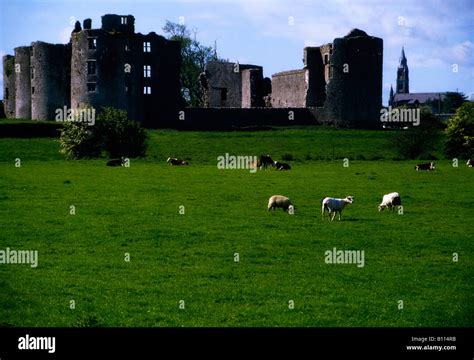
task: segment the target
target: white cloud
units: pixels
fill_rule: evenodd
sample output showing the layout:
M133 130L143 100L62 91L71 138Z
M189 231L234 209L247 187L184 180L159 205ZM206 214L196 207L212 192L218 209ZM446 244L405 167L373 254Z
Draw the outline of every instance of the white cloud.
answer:
M64 44L69 42L71 34L74 28L75 27L70 26L68 27L66 27L60 30L58 34L58 39L61 43L65 43Z

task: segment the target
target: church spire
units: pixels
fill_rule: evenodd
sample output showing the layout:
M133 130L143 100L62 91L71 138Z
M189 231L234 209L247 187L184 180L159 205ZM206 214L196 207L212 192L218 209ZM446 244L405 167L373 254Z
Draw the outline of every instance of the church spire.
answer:
M391 85L389 97L388 104L389 106L393 106L394 100L394 93L393 86Z
M402 49L400 58L400 62L399 67L403 67L407 66L407 61L404 50L404 48L402 45Z
M407 63L407 59L405 55L404 48L403 46L402 49L400 58L400 62L397 70L397 74L396 93L409 93L409 73Z

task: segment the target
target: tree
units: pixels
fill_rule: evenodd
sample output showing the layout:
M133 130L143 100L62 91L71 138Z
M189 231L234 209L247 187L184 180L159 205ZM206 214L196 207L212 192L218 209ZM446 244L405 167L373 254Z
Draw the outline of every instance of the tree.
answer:
M181 49L182 61L180 78L181 84L181 94L186 103L186 106L193 107L202 107L204 104L204 97L203 90L200 84L199 79L200 74L204 72L208 61L219 60L217 56L215 48L202 45L196 39L194 33L194 40L191 36L191 32L183 25L167 21L163 29L164 33L168 34L168 39L181 42Z
M146 135L145 131L138 122L128 119L126 111L109 107L105 107L98 116L94 125L90 125L86 122L78 121L65 122L60 137L60 152L66 155L67 158L72 159L91 158L98 157L105 153L111 158L124 157L133 157L144 156L146 151Z
M458 92L447 92L442 102L442 112L446 114L452 114L466 101L467 97L467 96L462 93Z
M413 126L406 130L401 130L398 135L394 137L391 141L399 156L410 159L423 158L431 157L430 152L435 150L440 141L442 132L441 130L442 126L438 119L432 114L428 107L424 107L420 109L420 124L417 126Z
M455 115L449 119L445 133L446 131L447 139L445 145L445 151L446 155L452 158L456 157L465 158L471 158L474 154L474 102L464 102L456 111Z

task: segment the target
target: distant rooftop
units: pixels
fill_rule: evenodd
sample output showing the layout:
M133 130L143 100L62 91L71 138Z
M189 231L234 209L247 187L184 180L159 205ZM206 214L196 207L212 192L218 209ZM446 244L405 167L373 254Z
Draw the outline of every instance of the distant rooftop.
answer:
M399 93L394 95L394 101L397 102L405 102L409 104L413 104L416 100L419 103L424 103L430 100L440 100L438 99L444 100L444 99L446 95L443 91L442 93Z

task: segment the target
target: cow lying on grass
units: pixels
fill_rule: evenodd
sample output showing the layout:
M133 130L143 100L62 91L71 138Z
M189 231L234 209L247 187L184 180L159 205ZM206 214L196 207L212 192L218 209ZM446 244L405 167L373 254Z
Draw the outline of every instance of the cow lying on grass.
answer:
M474 160L473 159L469 159L466 164L468 167L473 167L474 163Z
M189 163L185 160L174 158L169 157L167 160L167 162L174 166L185 165L189 165Z
M274 161L274 166L275 166L277 170L290 170L291 168L291 166L289 164L283 163L276 161Z
M322 215L322 219L324 220L325 214L327 212L330 219L333 221L337 213L339 213L339 220L341 220L341 214L346 205L352 204L354 200L354 196L347 196L343 199L327 197L322 200L322 207L321 211Z
M431 170L435 170L435 164L432 162L428 163L416 164L415 169L416 171L421 170L425 170L429 171Z
M106 166L112 166L110 167L119 166L123 166L123 163L124 165L123 159L116 158L118 159L111 159L107 161Z

